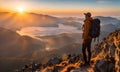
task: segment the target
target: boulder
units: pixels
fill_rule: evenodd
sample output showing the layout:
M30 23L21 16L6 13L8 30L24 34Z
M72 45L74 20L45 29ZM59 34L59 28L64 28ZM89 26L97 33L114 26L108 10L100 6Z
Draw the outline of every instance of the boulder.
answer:
M96 64L95 65L94 71L97 72L115 72L114 65L114 63L104 60L97 60Z
M62 61L62 59L58 57L57 57L50 59L47 63L48 66L58 64Z

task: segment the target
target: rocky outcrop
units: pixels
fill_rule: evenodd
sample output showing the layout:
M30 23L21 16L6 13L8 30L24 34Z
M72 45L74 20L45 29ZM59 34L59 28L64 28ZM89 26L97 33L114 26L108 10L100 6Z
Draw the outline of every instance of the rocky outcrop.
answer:
M61 72L59 71L64 72L69 72L74 69L79 68L81 59L81 55L74 55L69 54L65 55L61 57L56 57L52 58L45 64L39 65L41 64L35 64L35 69L36 67L35 71L37 71L39 68L39 71L46 72L50 72L48 71L53 72ZM30 65L28 65L27 69L25 65L24 68L23 70L22 68L22 71L27 70L32 70L32 68L30 68L32 64Z
M94 59L96 63L95 64L95 71L104 72L116 72L114 71L119 72L120 70L120 63L119 65L120 61L120 29L118 30L117 30L109 34L109 36L108 36L102 40L99 44L96 44L94 48L94 51L93 58L94 56L93 61Z

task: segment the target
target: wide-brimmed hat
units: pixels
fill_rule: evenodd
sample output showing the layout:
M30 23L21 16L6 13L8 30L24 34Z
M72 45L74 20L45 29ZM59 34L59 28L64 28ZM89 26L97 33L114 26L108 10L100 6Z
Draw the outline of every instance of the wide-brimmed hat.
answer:
M88 13L84 13L84 15L89 16L90 18L91 14L90 12L86 12Z

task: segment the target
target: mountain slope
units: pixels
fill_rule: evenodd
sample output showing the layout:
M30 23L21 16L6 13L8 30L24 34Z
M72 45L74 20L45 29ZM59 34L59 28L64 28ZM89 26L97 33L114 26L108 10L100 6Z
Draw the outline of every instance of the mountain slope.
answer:
M38 42L40 43L38 44L39 45L42 47L42 42L41 44L40 41L39 41L27 36L21 36L15 32L2 28L0 28L0 52L1 50L0 54L1 52L0 57L1 55L10 56L10 55L13 56L11 54L15 52L18 53L18 54L27 50L28 47L29 49L35 46L36 45L37 45L37 41ZM37 48L36 49L40 47L38 46L38 47L36 46ZM4 52L5 51L7 52ZM10 52L12 53L9 53ZM13 55L14 57L14 54Z
M27 36L21 36L15 32L8 30L4 28L0 28L0 71L3 72L9 72L7 71L11 72L11 71L14 67L15 69L17 65L20 65L20 62L24 62L24 63L28 61L32 58L32 54L34 51L44 49L44 43L40 41ZM4 69L7 68L9 69Z
M109 36L108 36L101 41L101 43L97 44L96 46L95 44L94 51L93 57L94 56L93 60L96 60L95 69L96 70L98 70L102 72L106 72L107 69L107 71L108 72L112 72L110 71L114 72L114 70L117 72L119 72L120 70L120 29L117 30L109 34ZM104 69L105 67L106 69Z
M34 26L35 27L40 26L49 27L47 26L51 27L52 26L57 27L58 25L56 24L60 24L58 23L62 20L60 19L59 18L47 15L40 14L30 13L25 13L21 14L17 13L11 13L3 12L1 13L0 11L0 17L1 15L0 20L0 26L8 29L15 30L21 29L23 27L27 27Z

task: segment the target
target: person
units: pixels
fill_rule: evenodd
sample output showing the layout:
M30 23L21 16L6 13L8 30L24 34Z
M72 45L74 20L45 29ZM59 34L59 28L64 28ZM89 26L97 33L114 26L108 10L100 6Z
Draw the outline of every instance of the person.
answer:
M82 46L82 51L84 63L84 65L90 65L91 55L91 48L92 36L91 38L90 33L92 22L93 18L92 20L91 13L89 12L85 13L84 12L85 18L83 26L83 30L82 41L83 39ZM86 53L86 48L87 50L88 53Z

